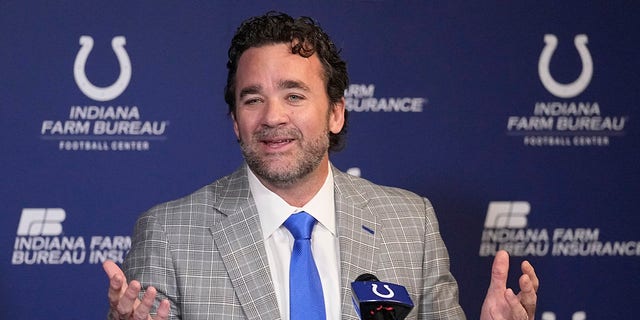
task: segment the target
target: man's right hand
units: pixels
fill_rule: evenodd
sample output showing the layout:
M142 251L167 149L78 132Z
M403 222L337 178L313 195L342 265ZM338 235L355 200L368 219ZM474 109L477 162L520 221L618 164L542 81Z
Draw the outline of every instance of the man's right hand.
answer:
M109 285L108 296L110 304L109 319L124 320L167 320L169 315L170 305L167 299L162 300L157 309L157 316L154 318L149 314L158 290L151 286L147 288L142 300L138 299L138 295L141 289L141 284L134 280L127 284L125 275L121 269L111 260L106 260L103 264L103 268L109 279Z

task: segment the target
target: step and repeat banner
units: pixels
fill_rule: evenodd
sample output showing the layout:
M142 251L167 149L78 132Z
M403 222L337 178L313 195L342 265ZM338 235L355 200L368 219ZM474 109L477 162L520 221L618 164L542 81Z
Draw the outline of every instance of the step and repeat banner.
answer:
M0 1L0 128L1 132L0 319L103 319L108 308L107 281L100 264L107 258L121 263L131 245L130 236L136 217L154 204L180 197L235 170L242 160L223 98L228 44L238 24L246 18L272 10L315 17L332 37L348 63L351 84L345 93L350 117L347 149L331 156L338 168L381 184L406 188L429 198L435 206L460 290L460 301L469 319L477 319L489 280L491 260L499 248L512 252L510 286L517 287L518 263L525 259L532 261L542 281L537 319L633 319L640 301L640 217L637 204L640 193L640 5L629 1L598 2L336 1L283 2L242 1Z

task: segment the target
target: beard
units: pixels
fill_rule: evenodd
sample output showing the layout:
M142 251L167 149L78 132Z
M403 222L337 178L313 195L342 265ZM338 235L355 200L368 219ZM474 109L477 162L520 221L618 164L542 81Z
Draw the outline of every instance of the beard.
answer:
M250 137L248 143L244 139L240 139L240 145L243 156L249 167L255 174L274 186L284 187L292 185L306 177L317 168L318 168L329 147L329 131L327 126L323 133L309 140L304 139L301 132L296 128L264 128L256 132ZM258 146L263 142L260 141L273 137L284 137L290 137L300 147L289 151L266 154L261 154Z

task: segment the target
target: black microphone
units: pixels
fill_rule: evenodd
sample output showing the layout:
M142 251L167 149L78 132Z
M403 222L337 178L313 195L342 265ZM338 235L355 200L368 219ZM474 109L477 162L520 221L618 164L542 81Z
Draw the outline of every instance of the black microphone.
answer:
M371 274L363 274L357 277L355 281L351 283L352 291L352 299L356 312L362 320L402 320L407 316L414 306L412 301L405 287L397 284L382 282L375 276Z

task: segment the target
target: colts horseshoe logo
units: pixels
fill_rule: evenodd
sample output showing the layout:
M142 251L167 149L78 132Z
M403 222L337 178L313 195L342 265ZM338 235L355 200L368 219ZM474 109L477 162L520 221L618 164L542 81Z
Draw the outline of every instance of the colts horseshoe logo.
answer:
M386 294L381 294L378 290L378 285L376 284L372 284L372 292L376 295L382 298L388 298L386 299L393 298L395 294L393 290L388 286L390 285L383 285L383 287L390 293Z
M554 95L561 98L572 98L583 92L590 82L593 74L593 64L591 55L586 45L588 41L587 35L582 34L575 36L574 43L582 62L582 70L580 75L573 83L567 84L561 84L555 81L552 77L549 70L549 66L551 58L557 46L558 41L556 36L552 34L546 34L544 37L545 46L541 53L538 66L538 70L541 81L546 89Z
M112 47L117 57L120 67L120 74L118 78L112 85L105 87L98 87L92 84L87 78L85 71L85 65L88 57L93 47L94 42L91 36L81 36L79 42L81 47L76 57L74 65L74 77L78 86L83 93L90 98L97 101L108 101L114 99L124 92L130 81L132 72L130 59L124 47L126 40L124 36L117 36L112 39Z

